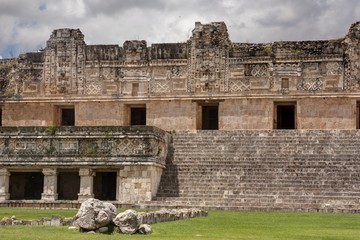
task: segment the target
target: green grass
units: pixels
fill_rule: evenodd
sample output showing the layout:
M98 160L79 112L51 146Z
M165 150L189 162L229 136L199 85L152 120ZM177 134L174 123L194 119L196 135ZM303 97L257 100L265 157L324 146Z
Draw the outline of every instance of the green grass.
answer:
M360 239L360 214L341 214L319 213L263 212L212 211L210 211L208 217L204 217L172 222L160 223L152 225L154 232L150 235L121 235L114 233L110 235L102 234L93 234L81 233L77 231L71 231L64 227L24 226L0 226L0 233L1 239L45 239L49 240L54 239L84 239L88 240L115 239L179 239L183 240L190 239L236 239L267 240L287 240L291 239L298 240L356 240ZM73 216L76 210L40 210L0 208L0 217L15 215L19 218L30 219L45 217L49 217L53 214L58 214L64 216Z

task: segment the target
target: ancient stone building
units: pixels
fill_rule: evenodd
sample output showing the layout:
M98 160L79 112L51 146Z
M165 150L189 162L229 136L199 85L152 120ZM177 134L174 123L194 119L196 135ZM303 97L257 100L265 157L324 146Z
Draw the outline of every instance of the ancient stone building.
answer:
M43 51L23 54L17 58L0 60L0 117L0 200L4 205L76 203L90 197L114 201L120 204L151 205L194 205L208 207L247 209L328 209L348 211L358 211L360 204L359 114L360 96L360 22L354 23L345 37L333 40L261 43L236 43L231 41L224 22L204 24L197 22L190 38L184 43L166 43L147 45L146 41L125 41L123 45L87 45L79 29L54 29Z

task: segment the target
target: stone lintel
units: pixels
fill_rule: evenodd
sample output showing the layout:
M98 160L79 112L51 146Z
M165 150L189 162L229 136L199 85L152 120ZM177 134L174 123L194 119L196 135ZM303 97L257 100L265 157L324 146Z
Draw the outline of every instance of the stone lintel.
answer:
M52 176L57 175L57 169L55 168L44 168L42 171L45 177L46 176Z
M0 171L0 176L10 176L11 175L9 171L7 171L9 170L5 168L1 168Z
M81 168L79 171L79 176L92 176L94 175L94 171L92 169L88 168Z

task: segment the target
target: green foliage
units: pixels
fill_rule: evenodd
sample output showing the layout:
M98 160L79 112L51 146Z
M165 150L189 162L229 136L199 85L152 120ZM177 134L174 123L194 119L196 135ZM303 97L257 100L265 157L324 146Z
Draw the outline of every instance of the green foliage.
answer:
M189 239L241 239L264 240L303 240L307 239L340 240L355 240L359 239L360 233L360 214L311 213L277 212L249 212L227 211L210 211L209 216L178 221L153 224L153 233L145 236L141 235L120 235L115 231L111 234L93 234L81 233L77 231L70 231L65 227L31 226L2 226L0 229L0 235L2 239L45 239L49 240L56 239L84 239L88 240L115 239L126 239L130 240L135 239L180 239L184 240ZM21 217L31 219L45 217L49 217L53 214L57 214L63 216L73 216L77 210L32 210L17 208L12 209L8 208L0 208L0 217L16 215L20 219Z
M83 155L85 156L89 156L96 155L98 151L98 146L95 144L97 143L89 142L85 147L83 151Z
M55 125L52 125L48 127L45 129L45 132L49 135L55 135L57 128Z
M3 217L7 217L16 216L18 220L19 219L23 219L27 220L38 219L45 217L50 217L53 215L59 215L63 217L71 217L75 215L77 211L76 209L65 210L59 209L43 209L23 208L0 208L0 218L1 220Z
M52 142L50 146L50 147L45 149L45 152L47 156L51 156L56 150L56 149L52 144Z
M6 88L4 91L0 92L0 97L5 97L3 98L11 97L15 95L15 89L13 88Z
M293 53L297 55L301 55L303 52L303 50L301 49L297 49L293 50Z
M272 47L271 46L267 46L263 49L263 53L267 56L270 56L272 53Z

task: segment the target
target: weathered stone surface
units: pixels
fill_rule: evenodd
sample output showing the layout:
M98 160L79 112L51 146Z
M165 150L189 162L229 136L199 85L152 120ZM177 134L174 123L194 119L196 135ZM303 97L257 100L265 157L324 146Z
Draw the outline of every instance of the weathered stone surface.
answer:
M183 208L185 209L160 209L159 211L151 212L143 212L139 213L139 215L143 224L151 224L160 222L164 222L181 220L189 218L198 217L202 217L207 216L208 213L204 210L192 208L190 209Z
M116 226L118 226L119 230L123 233L127 234L131 234L136 233L136 232L141 224L141 220L139 214L135 211L130 209L120 213L119 213L113 221Z
M53 215L51 218L51 226L61 226L62 224L62 220L61 216L57 215Z
M179 132L174 136L173 143L176 153L171 165L166 169L159 187L158 196L159 206L179 207L194 206L206 208L215 207L226 209L251 209L264 210L273 209L317 211L358 212L360 193L352 187L359 185L359 178L349 178L349 174L360 172L358 157L349 153L358 151L360 132L351 130L334 130L330 131L314 130L259 130L253 131L239 130L237 131L200 131L195 133Z
M7 217L3 217L0 221L0 225L12 225L13 220L11 218Z
M138 233L143 234L148 234L152 233L152 227L150 225L146 224L141 224L138 229Z
M74 217L67 217L62 220L62 225L66 226L73 225L74 219Z
M102 227L96 230L96 232L101 233L105 233L109 231L109 227L105 226L107 227Z
M74 225L86 230L95 230L108 225L113 219L117 215L116 208L113 204L109 203L105 203L99 200L91 198L81 204L81 206L77 213L75 217Z

